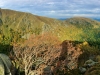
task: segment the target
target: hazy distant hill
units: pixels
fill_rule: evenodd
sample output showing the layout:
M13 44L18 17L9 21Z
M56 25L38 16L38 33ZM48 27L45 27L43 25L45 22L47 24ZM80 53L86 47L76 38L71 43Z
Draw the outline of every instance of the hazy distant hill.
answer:
M94 18L94 20L100 21L100 18Z
M44 17L40 16L34 15L30 13L21 12L7 9L0 9L0 24L1 28L0 26L1 33L0 31L2 38L4 35L4 37L9 39L13 35L15 34L10 34L13 32L19 35L18 37L23 38L26 36L29 37L31 33L32 34L37 34L35 35L41 34L47 32L49 32L55 35L61 39L59 40L63 40L62 41L66 39L70 40L83 41L87 41L87 40L91 41L91 40L95 41L99 40L100 34L100 22L99 22L95 20L90 19L82 17L75 17L65 20L63 20L63 21L51 18Z
M63 21L68 19L70 18L58 18L58 20L62 20ZM90 18L97 21L100 21L100 18Z
M100 26L100 22L98 22L98 21L87 18L81 17L76 17L68 19L67 18L66 22L72 25L74 25L80 28L87 28L85 27L92 28L99 28Z

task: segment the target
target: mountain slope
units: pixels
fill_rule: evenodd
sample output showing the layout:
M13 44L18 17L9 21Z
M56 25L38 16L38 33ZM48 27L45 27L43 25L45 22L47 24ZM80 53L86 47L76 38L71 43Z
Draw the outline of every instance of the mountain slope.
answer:
M74 18L67 19L66 22L67 22L78 27L82 27L80 28L84 27L82 28L88 27L99 28L100 26L100 22L98 22L98 21L87 18L81 17L72 17Z
M80 33L81 40L84 41L98 41L100 36L99 31L100 33L100 22L98 22L98 21L87 18L81 17L74 17L66 20L65 21L68 25L73 26L79 29L81 29L82 33L81 35Z
M38 16L30 14L31 13L26 13L22 12L14 11L6 9L1 9L0 11L1 15L1 19L3 23L3 25L7 25L7 23L10 27L15 28L27 27L31 28L40 27L46 24L51 25L51 26L57 24L57 23L61 24L61 22L57 20L49 18L43 17Z
M24 38L25 39L29 37L31 33L32 34L39 35L39 34L48 33L46 32L52 33L52 34L57 36L61 41L62 39L62 41L67 39L68 40L85 41L96 41L100 40L99 38L100 36L100 22L86 18L82 17L75 17L68 19L64 21L58 20L51 18L44 17L31 14L32 13L27 13L23 12L15 11L7 9L0 9L0 28L1 32L0 32L1 34L0 35L3 39L1 39L2 41L5 37L8 41L8 38L11 42L11 39L15 38L18 38L16 39L17 41L19 37L20 38ZM16 34L16 37L15 36Z
M8 36L6 32L10 33L8 32L11 31L15 31L21 33L21 37L22 36L28 33L37 34L35 35L47 32L58 33L59 29L62 30L64 30L62 29L66 27L62 26L63 25L64 25L62 21L50 18L39 16L28 13L16 11L5 9L0 9L0 11L1 15L0 16L1 16L0 21L0 23L1 27L0 27L3 32L2 32L5 36L9 37Z

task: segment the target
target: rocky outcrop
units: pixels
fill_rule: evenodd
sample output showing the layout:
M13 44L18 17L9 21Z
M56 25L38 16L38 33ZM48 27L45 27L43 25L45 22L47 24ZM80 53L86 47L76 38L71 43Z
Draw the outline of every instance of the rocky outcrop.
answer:
M100 68L99 69L100 64L99 66L100 63L91 59L90 59L86 61L85 61L84 65L81 67L79 67L79 70L81 74L88 75L96 75L94 74L98 75L100 73L96 73L99 72Z
M1 9L0 7L0 27L3 23L2 20L1 17L2 19L2 14Z

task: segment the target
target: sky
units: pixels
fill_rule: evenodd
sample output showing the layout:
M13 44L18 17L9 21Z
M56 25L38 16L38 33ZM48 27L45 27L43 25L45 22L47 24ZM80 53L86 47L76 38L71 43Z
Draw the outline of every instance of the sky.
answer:
M100 18L100 0L0 0L0 8L5 9L10 9L20 11L27 12L37 15L49 17L54 18L60 19L60 18L64 19L62 18L67 18L79 16L81 17L96 18Z

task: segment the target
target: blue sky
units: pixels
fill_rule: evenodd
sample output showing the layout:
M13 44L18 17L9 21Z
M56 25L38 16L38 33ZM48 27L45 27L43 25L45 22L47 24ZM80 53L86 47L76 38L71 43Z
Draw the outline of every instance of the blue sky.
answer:
M78 16L80 16L92 18L100 18L100 0L0 0L0 8L9 9L20 11L29 12L36 15L45 16L55 18L68 18Z

